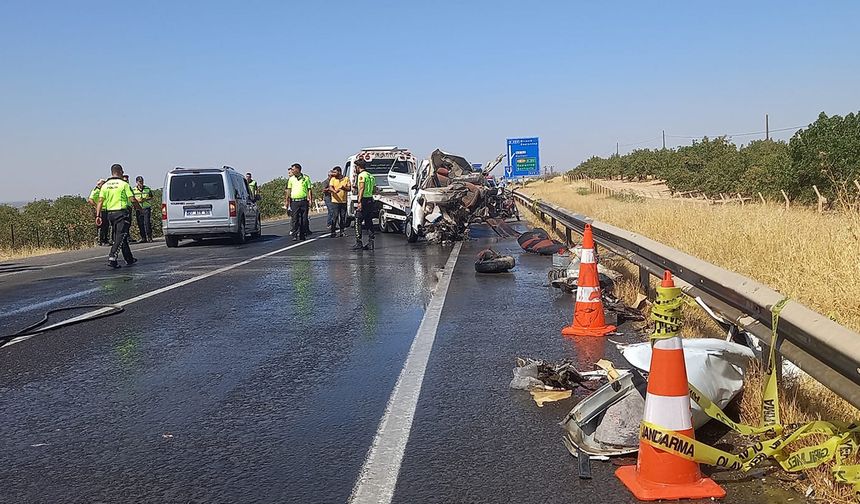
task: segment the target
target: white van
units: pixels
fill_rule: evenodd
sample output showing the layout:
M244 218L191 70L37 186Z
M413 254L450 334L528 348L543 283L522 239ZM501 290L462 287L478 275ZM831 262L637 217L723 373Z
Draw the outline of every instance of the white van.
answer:
M167 247L176 247L181 239L191 238L196 239L230 236L236 244L245 243L248 236L255 239L261 236L261 221L258 206L247 185L245 178L229 166L216 169L206 169L176 168L167 173L164 183L162 210L162 225Z

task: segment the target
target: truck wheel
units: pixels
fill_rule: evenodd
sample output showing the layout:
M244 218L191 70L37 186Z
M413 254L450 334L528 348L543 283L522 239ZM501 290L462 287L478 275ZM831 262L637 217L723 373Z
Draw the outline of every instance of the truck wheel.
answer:
M178 237L174 236L166 235L165 238L165 242L167 247L170 248L174 248L178 246L179 242L179 241Z
M407 221L404 224L406 238L409 243L414 243L418 241L419 235L417 231L412 227L411 222L411 217L407 217Z
M240 222L238 231L233 237L233 243L237 245L245 244L246 240L246 230L244 221L244 217L242 217Z
M386 233L391 233L390 223L387 218L385 210L380 210L378 220L379 218L379 227L381 232Z

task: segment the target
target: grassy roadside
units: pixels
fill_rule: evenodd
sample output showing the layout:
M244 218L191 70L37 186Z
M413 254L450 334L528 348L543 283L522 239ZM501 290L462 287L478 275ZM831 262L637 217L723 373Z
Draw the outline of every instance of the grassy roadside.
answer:
M23 259L31 257L41 256L51 254L73 250L79 250L77 249L40 248L21 248L23 249L7 250L0 250L0 262Z
M801 208L786 210L778 205L706 206L639 198L620 198L591 194L584 183L566 184L559 177L551 182L532 182L523 190L533 196L594 218L638 233L728 269L760 281L851 328L860 331L860 214L822 214ZM784 423L802 423L819 419L851 420L860 419L860 412L811 378L782 383L781 400ZM847 485L836 485L827 466L806 472L806 479L795 483L801 491L812 484L817 499L826 502L860 502ZM747 378L739 409L743 423L758 425L760 418L762 375L754 370ZM685 307L685 336L723 337L721 330L698 308ZM618 289L620 296L630 303L637 293L638 271L623 261L607 261L606 265L622 272L625 278Z

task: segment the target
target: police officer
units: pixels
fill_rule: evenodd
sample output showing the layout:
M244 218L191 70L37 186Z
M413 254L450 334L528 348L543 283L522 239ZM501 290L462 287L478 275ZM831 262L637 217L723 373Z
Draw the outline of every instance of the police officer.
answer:
M100 212L104 209L107 215L107 219L111 222L114 228L114 236L108 259L108 266L112 268L119 268L117 253L120 248L125 262L130 266L138 261L133 256L128 241L128 234L130 226L130 214L129 207L133 206L139 210L142 210L129 185L123 178L123 169L121 165L115 164L111 166L111 176L101 187L96 210L96 225L102 225L102 218Z
M251 197L253 201L257 201L259 199L258 194L258 185L256 181L252 179L252 175L249 171L245 176L245 177Z
M136 176L136 184L132 189L134 197L140 205L141 209L136 212L136 219L141 240L141 242L152 242L151 218L153 194L151 189L144 184L144 178L141 176Z
M102 224L98 226L98 246L104 246L109 245L109 238L108 236L109 224L106 213L103 209L100 214L102 220ZM105 183L105 179L99 179L91 192L87 201L91 205L95 208L98 203L101 186Z
M374 238L373 219L375 204L373 197L376 188L376 184L374 176L366 170L366 162L362 159L357 159L354 165L357 176L356 183L358 196L356 208L355 224L356 242L351 250L374 250ZM367 229L369 232L369 240L366 246L362 244L362 229Z
M309 202L312 198L311 181L309 176L302 174L302 168L300 164L296 163L291 166L289 171L290 175L287 184L285 206L290 210L292 218L292 229L291 233L294 241L301 240L305 240L308 230L308 224Z

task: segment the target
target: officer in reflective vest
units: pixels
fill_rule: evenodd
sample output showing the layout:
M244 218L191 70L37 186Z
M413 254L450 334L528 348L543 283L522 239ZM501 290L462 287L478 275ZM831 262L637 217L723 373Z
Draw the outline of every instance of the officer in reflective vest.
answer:
M114 232L113 242L108 257L108 266L112 268L119 268L117 253L121 249L126 264L130 266L138 261L133 256L128 241L128 234L130 226L130 214L129 207L133 206L139 210L142 209L134 196L131 187L123 178L123 169L121 165L115 163L111 168L111 176L101 187L96 210L96 225L102 225L102 218L100 212L104 209L110 222L113 226Z
M252 200L257 201L259 200L258 193L258 185L256 181L252 179L252 175L249 171L245 176L245 177Z
M141 240L141 242L152 242L151 216L152 208L152 201L153 197L152 190L144 184L144 178L141 176L136 176L136 186L132 190L134 197L139 203L141 208L136 213L136 219Z
M355 221L356 244L351 248L354 250L373 250L374 246L374 237L373 220L375 205L373 197L376 188L376 184L374 176L366 170L366 162L362 159L357 159L354 165L357 176L356 182L358 199L357 198ZM369 233L369 242L365 245L362 244L362 229L367 229Z
M109 245L109 235L108 237L109 224L106 213L103 209L100 214L102 218L102 224L98 226L98 246L104 246ZM87 202L95 208L98 203L101 186L105 183L106 179L99 179L90 194Z
M303 174L301 165L297 163L291 165L289 172L290 174L287 184L285 205L290 211L292 215L292 229L291 233L294 241L301 240L305 240L309 230L308 222L309 202L312 198L311 180L308 176Z

